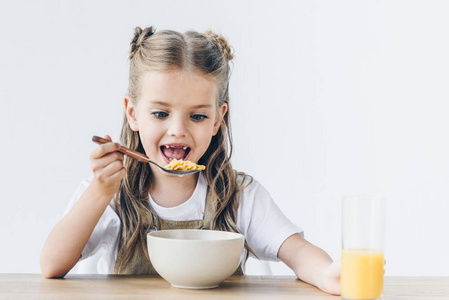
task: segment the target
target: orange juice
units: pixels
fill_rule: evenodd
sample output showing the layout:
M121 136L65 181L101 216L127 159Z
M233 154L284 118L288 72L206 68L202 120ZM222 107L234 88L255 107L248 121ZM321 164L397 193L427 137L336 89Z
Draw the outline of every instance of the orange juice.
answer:
M350 299L374 299L379 297L382 295L383 287L383 275L384 255L383 251L367 249L342 249L342 256L341 279L341 293L343 298Z

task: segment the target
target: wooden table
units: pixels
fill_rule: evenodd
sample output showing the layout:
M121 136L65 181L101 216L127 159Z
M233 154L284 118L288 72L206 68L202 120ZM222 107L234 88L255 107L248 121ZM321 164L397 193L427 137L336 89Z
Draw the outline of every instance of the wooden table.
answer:
M246 299L300 299L321 300L340 299L340 297L329 295L310 285L290 276L234 276L226 280L217 289L201 290L191 290L174 288L162 278L154 276L88 275L70 275L63 279L45 279L41 274L0 274L0 299L141 299L212 299ZM386 277L383 300L405 299L410 300L420 299L424 300L449 299L449 277Z

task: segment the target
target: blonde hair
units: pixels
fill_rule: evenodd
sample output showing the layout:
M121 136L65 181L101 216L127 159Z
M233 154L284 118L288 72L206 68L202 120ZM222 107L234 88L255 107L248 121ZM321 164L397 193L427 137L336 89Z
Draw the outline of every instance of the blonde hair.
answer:
M233 58L232 51L225 38L210 31L202 33L189 31L184 34L169 30L155 31L152 26L144 29L137 27L131 42L129 80L128 94L134 103L139 99L140 86L139 85L141 76L150 71L181 71L194 72L213 79L218 83L217 109L226 103L228 109L221 123L218 133L213 137L207 150L198 163L206 166L205 174L214 203L215 215L210 229L226 231L240 232L236 224L236 216L242 190L252 181L251 177L243 173L234 171L230 162L232 151L232 138L230 128L229 80L231 72L230 62ZM116 206L120 206L120 214L122 222L122 236L121 245L125 256L118 267L119 271L124 269L132 257L135 247L142 247L143 252L148 256L146 245L146 232L149 228L143 228L141 211L149 212L152 216L156 226L159 227L159 219L149 204L148 197L152 176L149 165L140 163L135 160L126 157L124 162L127 173L121 184L118 196L115 200ZM121 135L122 143L132 149L142 152L144 151L138 132L131 130L125 114ZM239 183L237 179L240 174L244 177ZM253 252L249 246L245 243L248 250Z

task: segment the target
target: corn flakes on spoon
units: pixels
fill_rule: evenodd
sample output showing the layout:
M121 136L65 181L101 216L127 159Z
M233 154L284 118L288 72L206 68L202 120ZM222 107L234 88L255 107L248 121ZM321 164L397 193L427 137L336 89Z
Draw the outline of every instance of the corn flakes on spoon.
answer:
M164 171L168 173L177 175L182 176L196 173L201 171L205 169L205 166L197 165L192 162L188 161L184 161L174 160L168 165L164 167L152 161L145 155L139 152L130 149L123 146L122 145L118 151L141 162L147 163L151 163L155 165ZM92 141L98 144L102 144L110 142L109 140L97 136L93 136ZM192 169L186 169L190 167Z

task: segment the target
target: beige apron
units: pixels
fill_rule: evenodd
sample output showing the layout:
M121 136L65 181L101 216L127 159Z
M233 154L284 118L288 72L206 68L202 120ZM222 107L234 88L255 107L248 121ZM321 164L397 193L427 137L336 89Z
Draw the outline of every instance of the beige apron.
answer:
M176 221L159 219L160 221L160 228L156 228L153 224L155 224L152 214L147 211L141 211L142 225L142 231L147 232L151 229L159 230L180 229L209 229L214 216L214 210L210 194L208 193L206 198L205 219L184 221ZM123 253L124 249L120 245L114 270L114 274L154 275L158 275L158 274L153 267L150 260L146 256L141 246L135 247L134 254L125 268L122 272L119 272L117 267L119 262L123 259ZM243 275L243 273L240 264L234 275ZM146 245L146 238L145 240L145 247Z

